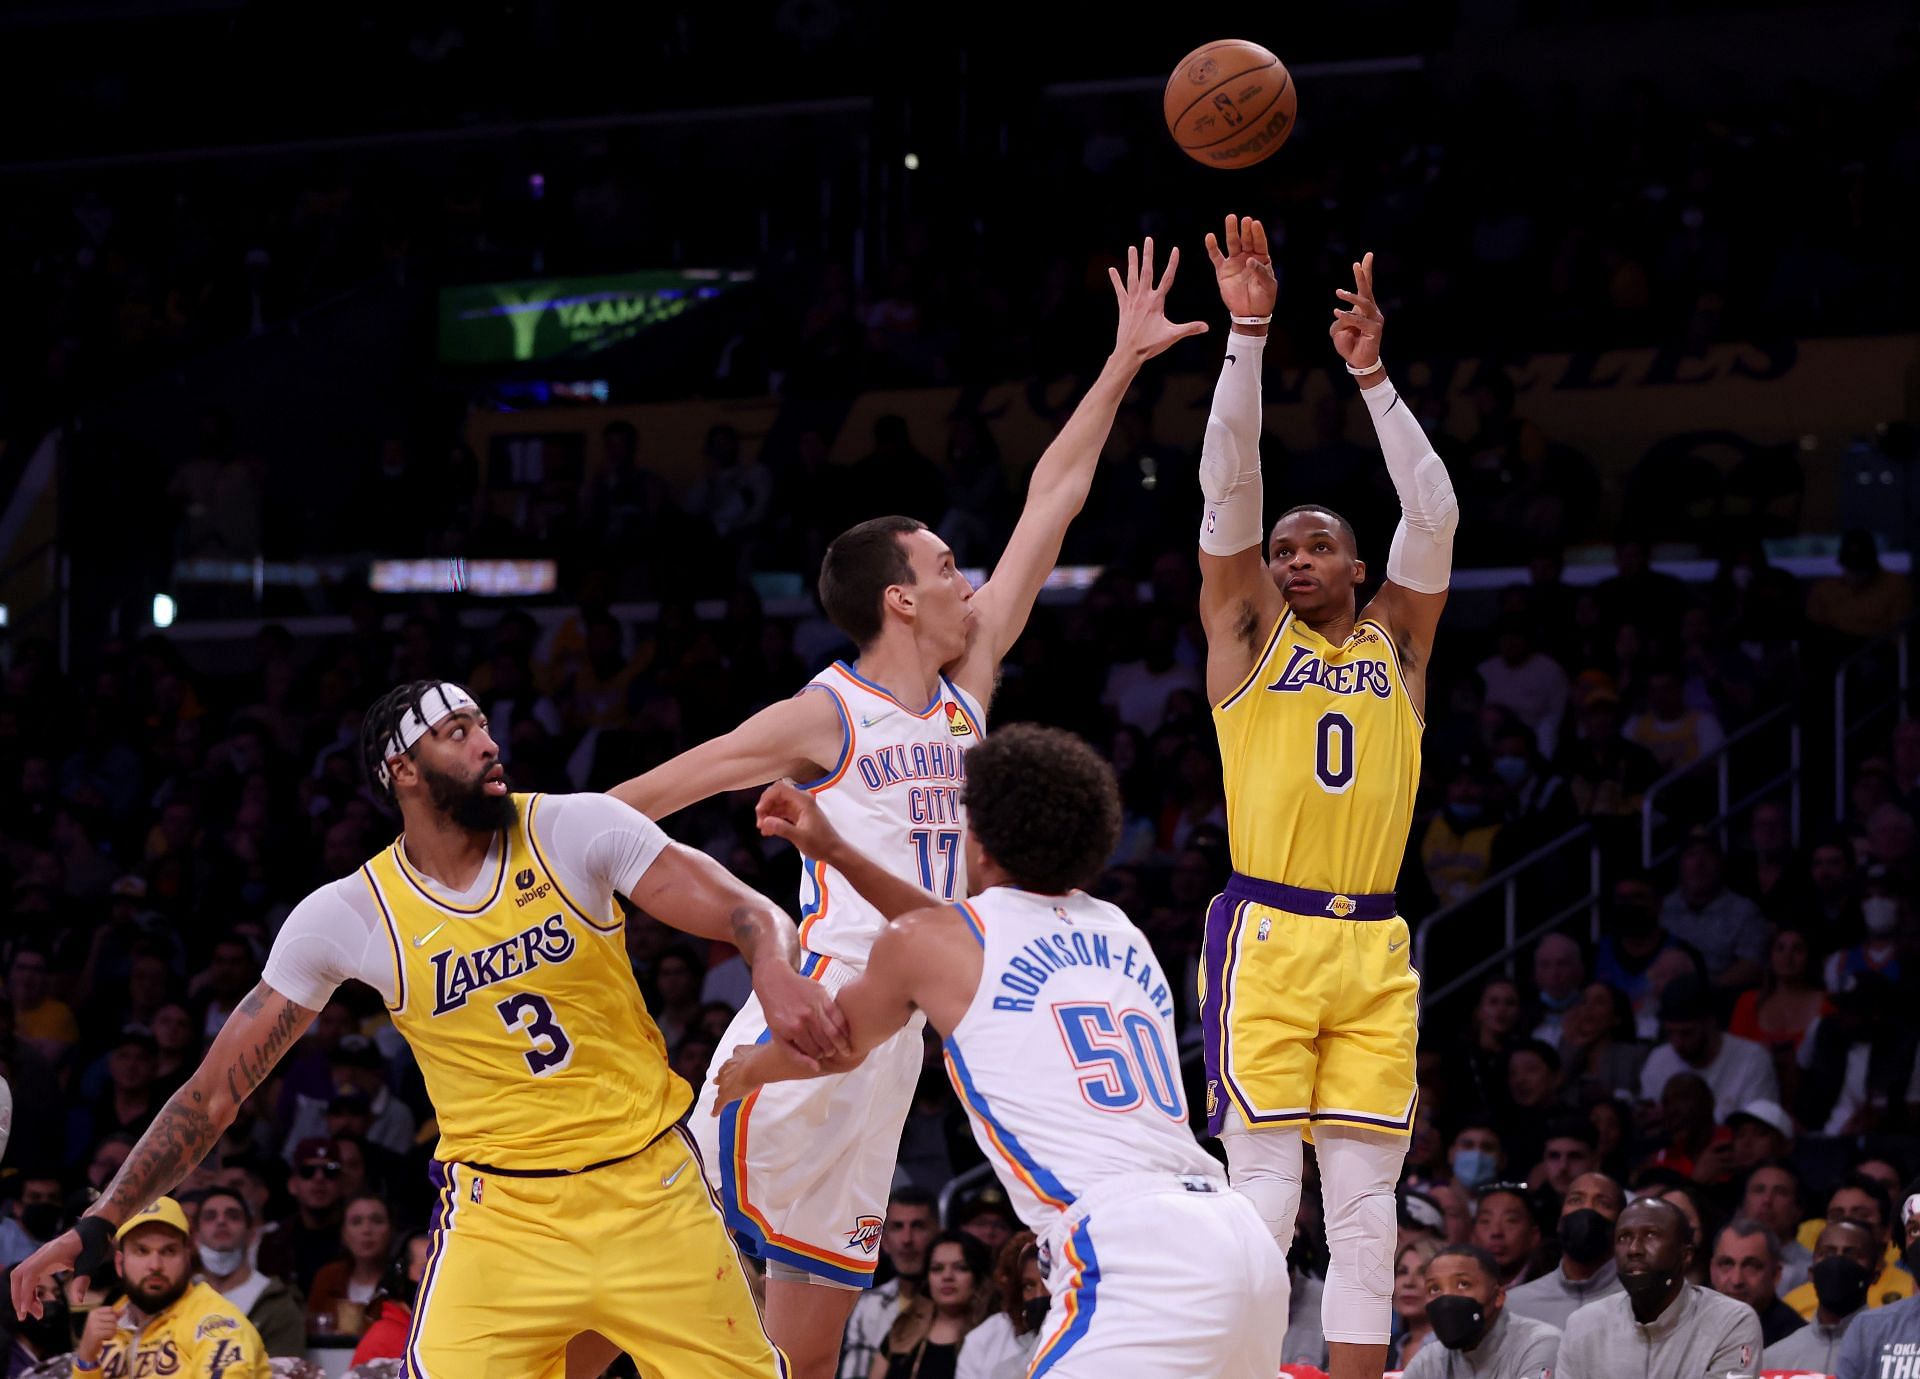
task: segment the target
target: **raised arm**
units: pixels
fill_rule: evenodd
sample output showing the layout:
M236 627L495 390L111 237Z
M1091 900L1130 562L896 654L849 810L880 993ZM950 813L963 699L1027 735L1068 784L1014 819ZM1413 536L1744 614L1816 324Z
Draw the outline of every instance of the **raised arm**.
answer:
M79 1226L55 1238L13 1269L12 1300L17 1315L40 1317L42 1289L54 1275L81 1264L80 1275L104 1262L113 1229L183 1180L202 1160L232 1123L239 1107L312 1023L318 1012L295 1004L262 982L238 1004L193 1075L172 1095L139 1140L100 1199L88 1210Z
M785 777L807 780L832 771L847 740L846 724L837 700L829 693L813 689L766 707L731 731L692 748L649 771L613 787L608 793L656 821L718 793L760 786Z
M978 984L982 951L953 907L941 906L913 911L891 922L876 940L864 970L839 990L835 998L848 1023L849 1053L815 1061L773 1044L738 1046L718 1076L715 1115L726 1104L751 1094L765 1083L830 1075L858 1065L867 1054L905 1027L916 1008L924 1010L937 1029L950 1030L964 1012Z
M1423 705L1426 667L1450 582L1453 535L1458 522L1457 501L1446 467L1387 375L1380 354L1385 319L1374 294L1372 253L1354 265L1354 290L1337 289L1335 295L1350 306L1335 309L1330 334L1335 347L1362 390L1403 513L1388 554L1386 582L1368 605L1367 615L1381 621L1393 636L1410 692Z
M1285 611L1284 599L1268 574L1259 447L1262 424L1261 376L1268 325L1278 293L1263 224L1258 219L1227 216L1221 240L1209 233L1206 243L1222 301L1233 321L1204 436L1199 475L1205 506L1199 537L1201 580L1200 610L1208 644L1207 683L1209 698L1217 703L1249 675L1269 632Z
M921 887L890 872L862 852L850 846L826 818L815 797L796 788L790 781L770 784L756 806L757 826L764 836L783 838L792 843L803 855L834 867L862 898L890 920L917 909L938 905L940 900Z
M1057 561L1065 533L1087 499L1097 464L1122 400L1142 364L1183 339L1206 332L1205 323L1172 323L1164 316L1164 301L1177 273L1179 254L1175 248L1157 285L1154 279L1154 243L1149 236L1140 249L1129 248L1125 279L1116 268L1108 270L1120 305L1115 346L1096 380L1033 470L1021 516L992 574L972 600L976 624L969 650L947 671L952 679L982 704L990 700L999 665L1027 623L1037 596Z
M628 899L650 915L689 934L734 943L751 969L753 985L773 1034L811 1058L827 1056L847 1049L845 1021L824 987L797 974L801 953L795 926L780 908L736 878L711 857L678 843L669 843L634 885Z

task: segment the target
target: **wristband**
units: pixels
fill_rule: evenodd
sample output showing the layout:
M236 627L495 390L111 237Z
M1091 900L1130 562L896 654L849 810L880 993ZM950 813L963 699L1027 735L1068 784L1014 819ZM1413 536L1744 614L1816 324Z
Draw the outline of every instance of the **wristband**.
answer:
M1270 314L1261 316L1230 315L1231 324L1244 325L1265 325L1271 322L1273 316Z
M1384 370L1384 360L1377 360L1374 364L1369 367L1357 369L1349 364L1345 366L1350 375L1357 377L1369 376Z
M82 1246L74 1264L75 1273L91 1277L110 1261L112 1241L115 1227L101 1215L82 1216L72 1229L80 1238Z
M85 1361L76 1357L71 1361L73 1369L84 1372L94 1372L100 1370L101 1362L97 1360L92 1362Z

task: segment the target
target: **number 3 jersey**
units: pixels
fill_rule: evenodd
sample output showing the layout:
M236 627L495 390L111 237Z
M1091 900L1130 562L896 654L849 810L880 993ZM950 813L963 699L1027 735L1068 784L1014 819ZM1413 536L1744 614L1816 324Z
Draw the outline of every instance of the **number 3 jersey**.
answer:
M1353 895L1393 892L1406 845L1420 770L1421 718L1409 698L1390 636L1380 624L1362 618L1344 644L1333 646L1288 611L1281 617L1253 671L1234 693L1215 706L1213 715L1221 749L1232 864L1240 874L1311 890Z
M1173 992L1143 933L1118 908L1080 892L1056 897L997 886L958 906L983 948L981 980L969 1008L943 1042L949 1073L970 1117L975 1137L1007 1189L1020 1219L1038 1234L1099 1181L1119 1175L1158 1171L1220 1178L1220 1165L1200 1148L1189 1129L1175 1034Z
M915 711L841 661L836 662L811 680L803 693L825 693L833 699L843 724L842 750L831 772L801 786L816 796L825 817L853 847L894 874L950 901L967 895L962 805L966 752L982 740L986 717L977 703L943 676L931 703ZM804 859L801 892L801 941L811 952L862 966L886 920L833 869L812 859Z
M654 823L609 796L515 795L513 825L497 834L472 885L456 894L418 872L400 839L352 874L315 891L288 916L264 970L266 984L301 1006L322 1008L339 982L357 978L381 993L420 1067L440 1126L437 1158L518 1170L572 1170L635 1153L675 1123L691 1102L691 1088L669 1069L664 1040L644 1007L625 949L623 916L614 895L630 893L667 843Z

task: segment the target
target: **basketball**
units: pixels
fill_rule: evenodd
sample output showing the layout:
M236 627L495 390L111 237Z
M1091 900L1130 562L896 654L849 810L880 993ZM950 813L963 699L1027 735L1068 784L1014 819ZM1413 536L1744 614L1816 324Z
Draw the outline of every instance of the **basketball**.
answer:
M1208 166L1232 169L1249 167L1267 158L1285 142L1294 125L1298 99L1287 69L1270 50L1246 40L1228 39L1202 45L1181 60L1168 80L1163 99L1165 122L1175 142L1187 155Z

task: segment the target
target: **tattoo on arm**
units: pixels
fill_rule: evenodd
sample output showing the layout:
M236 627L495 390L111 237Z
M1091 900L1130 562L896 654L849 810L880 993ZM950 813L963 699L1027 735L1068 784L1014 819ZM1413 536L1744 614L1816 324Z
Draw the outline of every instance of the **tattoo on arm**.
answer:
M252 1047L241 1050L227 1070L227 1087L236 1109L266 1077L285 1049L300 1023L303 1013L300 1007L287 1001L274 1022ZM264 1000L255 1005L254 1014L264 1007ZM255 1001L257 996L250 995L246 1001ZM239 1009L246 1012L246 1002Z
M202 1160L223 1131L205 1106L203 1093L189 1082L173 1095L131 1152L105 1193L99 1208L113 1221L123 1221L175 1186Z
M750 967L753 963L759 943L759 929L755 922L759 914L753 907L737 904L730 913L730 924L734 944Z

